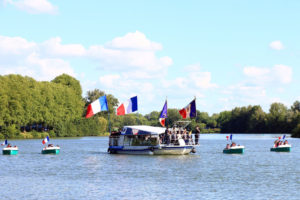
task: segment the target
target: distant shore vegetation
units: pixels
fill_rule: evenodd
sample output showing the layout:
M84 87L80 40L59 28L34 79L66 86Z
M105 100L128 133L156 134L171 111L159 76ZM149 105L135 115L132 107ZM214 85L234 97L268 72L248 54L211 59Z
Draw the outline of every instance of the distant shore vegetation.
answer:
M48 135L51 137L70 137L93 136L101 136L108 135L109 129L108 114L111 122L111 130L114 132L125 125L145 125L160 126L158 119L161 111L154 111L146 115L138 114L130 114L123 116L116 116L115 110L119 103L118 99L111 94L107 94L103 91L96 89L87 92L86 96L82 98L82 89L79 81L69 75L63 74L49 82L45 81L37 81L30 77L18 75L10 75L0 76L0 139L11 138L29 139L34 138L43 138ZM300 137L300 101L295 101L293 105L288 109L283 103L275 103L271 104L268 114L258 105L243 107L237 107L230 111L224 111L210 116L207 112L201 112L197 110L197 117L192 119L188 129L194 131L196 126L200 127L202 133L292 133L292 137ZM101 112L89 119L85 119L86 110L88 105L99 97L105 95L107 96L109 111ZM177 109L168 109L168 117L165 123L170 127L177 121L182 119Z

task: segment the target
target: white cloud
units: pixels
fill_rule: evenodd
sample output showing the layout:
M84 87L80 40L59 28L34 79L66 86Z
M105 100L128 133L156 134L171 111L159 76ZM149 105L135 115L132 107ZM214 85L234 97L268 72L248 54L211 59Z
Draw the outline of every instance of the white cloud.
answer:
M0 55L7 55L11 54L16 55L20 55L24 54L29 53L35 50L36 46L37 45L33 42L30 42L20 37L11 37L1 36L0 34Z
M287 84L291 82L292 80L293 72L291 67L283 65L275 65L273 69L273 71L275 79L277 79L282 83Z
M32 77L38 80L51 80L60 74L65 73L75 77L75 73L74 71L68 62L58 57L53 57L42 52L51 52L55 55L62 54L59 51L55 53L52 49L48 50L48 46L46 45L28 41L26 39L19 37L14 37L0 36L0 74L6 74L13 73L31 76ZM64 50L63 46L60 47Z
M94 45L89 48L87 54L92 58L96 60L99 64L99 69L126 73L129 77L131 73L133 78L155 78L164 76L167 73L168 67L172 65L172 60L169 56L157 57L155 52L162 49L162 45L158 43L150 41L143 33L137 31L134 33L129 33L122 37L118 37L109 42L104 45Z
M274 49L275 50L282 50L284 47L281 41L277 40L278 41L273 41L269 44L270 48Z
M253 66L249 67L244 67L243 72L246 77L248 82L258 85L275 84L287 84L291 83L293 74L292 69L291 67L284 65L275 65L274 67L270 68L257 67Z
M17 0L19 1L11 0L5 0L5 2L17 7L18 9L23 10L32 14L39 14L44 13L49 14L53 14L57 13L57 7L53 5L47 0Z
M86 49L80 44L74 44L62 45L61 42L62 41L60 37L55 37L57 38L52 38L44 42L40 47L41 51L45 51L43 53L49 56L49 55L56 56L73 56L77 57L84 56L86 53Z
M133 33L128 33L124 36L122 37L118 37L109 42L105 45L108 48L127 49L129 49L134 50L132 49L141 50L146 50L153 51L162 50L162 45L158 43L150 41L150 40L146 38L146 36L142 33L138 31L137 31Z

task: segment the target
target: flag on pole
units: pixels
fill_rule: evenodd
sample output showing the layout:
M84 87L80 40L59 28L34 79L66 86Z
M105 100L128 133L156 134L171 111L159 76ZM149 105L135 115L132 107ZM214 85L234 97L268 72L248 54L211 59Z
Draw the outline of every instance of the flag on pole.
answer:
M286 135L283 135L282 141L283 140L285 140Z
M183 119L190 118L195 118L196 116L196 99L195 99L184 108L180 110L179 111L179 112Z
M160 114L160 116L159 121L162 126L165 127L165 120L167 117L167 100L166 100L162 110Z
M131 98L126 102L122 103L117 109L117 115L123 115L128 114L134 112L138 110L138 103L137 96Z
M50 139L49 140L49 136L47 136L44 140L43 138L42 144L46 144Z
M0 145L3 146L8 144L7 139Z
M85 118L89 118L96 114L97 113L103 111L108 111L108 106L106 96L103 96L99 98L95 101L88 105L87 112Z
M229 138L229 136L226 136L227 141Z
M232 137L233 137L231 133L230 138L231 142L232 141Z

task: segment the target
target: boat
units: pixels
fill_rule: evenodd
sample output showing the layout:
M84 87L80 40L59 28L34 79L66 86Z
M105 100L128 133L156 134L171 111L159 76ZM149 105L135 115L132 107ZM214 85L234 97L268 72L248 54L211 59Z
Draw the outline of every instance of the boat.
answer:
M229 140L230 138L231 144L232 145L227 144L225 148L223 149L223 153L228 154L242 154L244 153L244 149L245 147L240 145L236 145L236 143L232 141L233 137L233 136L231 133L230 136L226 136L227 140Z
M195 148L191 141L184 140L184 139L179 137L175 140L169 141L167 142L163 139L166 134L166 128L150 126L142 125L137 126L124 126L122 131L116 133L112 133L109 138L109 143L108 152L112 154L127 154L150 155L183 155L188 154L192 152L195 153Z
M2 153L3 151L3 155L17 155L18 153L18 147L17 146L11 147L13 146L9 146L4 148L3 147Z
M270 147L270 151L279 152L290 152L291 150L291 145L289 144L281 144L283 145L276 146L274 145L271 149Z
M228 154L243 154L244 152L244 146L231 146L233 147L225 148L223 149L223 153Z
M49 144L49 145L44 147L41 152L43 154L59 154L60 152L60 147L58 146L54 146L53 144Z

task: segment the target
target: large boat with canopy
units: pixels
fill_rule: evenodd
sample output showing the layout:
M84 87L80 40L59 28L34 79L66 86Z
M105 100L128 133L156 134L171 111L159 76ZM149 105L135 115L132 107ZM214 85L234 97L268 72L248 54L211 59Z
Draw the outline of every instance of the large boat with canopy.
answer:
M114 154L130 154L153 155L183 155L196 152L193 141L190 133L184 133L184 130L180 130L180 128L173 128L174 132L172 134L172 129L168 129L160 127L158 127L141 125L139 126L124 126L122 131L115 133L111 134L109 138L109 145L108 152ZM191 136L188 137L187 134Z

